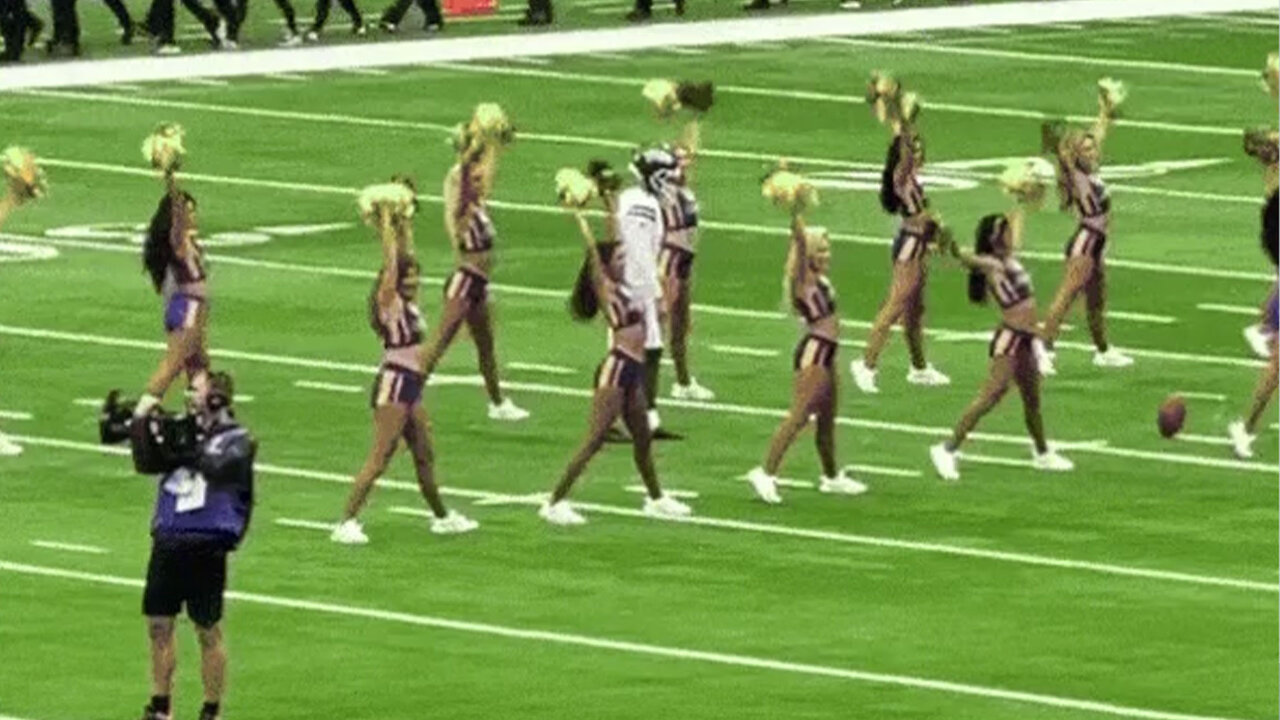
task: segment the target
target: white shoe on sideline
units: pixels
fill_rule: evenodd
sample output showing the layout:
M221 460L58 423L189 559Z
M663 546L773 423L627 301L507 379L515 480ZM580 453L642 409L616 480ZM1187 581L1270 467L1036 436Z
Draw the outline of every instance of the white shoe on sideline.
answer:
M182 48L175 44L162 44L155 47L153 53L158 56L175 56L182 53Z
M820 481L819 492L826 494L859 495L867 492L868 486L848 476L845 470L841 470L835 478L822 477Z
M368 536L364 533L360 522L353 518L342 522L334 529L330 537L333 542L346 545L363 545L369 542Z
M1271 336L1266 333L1260 324L1256 324L1245 328L1243 332L1244 337L1255 354L1264 359L1270 359L1270 352Z
M868 367L863 359L857 359L851 363L850 368L855 384L861 392L869 394L875 394L879 392L876 382L877 370Z
M301 35L289 32L291 33L286 33L279 44L280 47L285 48L290 48L302 45L303 41Z
M315 30L308 30L303 34L303 38L304 42L309 43L315 43L319 42L320 38L319 33Z
M1035 470L1054 472L1068 472L1074 470L1074 464L1068 459L1058 454L1056 450L1051 447L1043 454L1037 453L1033 450L1033 466Z
M782 500L777 489L777 478L766 473L762 467L757 467L750 471L746 477L760 499L769 504L780 504Z
M707 402L714 401L716 396L713 392L706 388L699 385L696 378L690 378L690 383L686 385L674 384L671 395L674 399Z
M957 482L960 478L957 462L957 454L947 449L945 443L940 443L930 448L930 456L938 475L944 480Z
M434 534L440 535L463 534L479 528L479 523L464 516L454 511L449 511L445 518L431 518L430 531Z
M1056 364L1056 353L1046 348L1042 340L1036 337L1032 343L1034 357L1035 357L1039 374L1043 377L1048 377L1057 375Z
M692 515L692 509L684 503L668 495L664 494L657 499L646 498L643 507L644 514L651 517L666 518L682 518Z
M573 509L567 500L562 500L553 504L548 500L542 504L538 512L539 516L550 524L561 526L575 526L587 524L587 520Z
M944 386L949 385L951 381L949 377L936 370L932 365L928 365L922 369L910 368L907 375L907 382L910 384L924 386Z
M1095 352L1093 359L1093 364L1098 367L1118 368L1122 368L1130 366L1134 364L1134 358L1124 354L1114 347L1110 347L1106 352Z
M1232 445L1233 450L1236 456L1241 459L1249 459L1253 457L1253 451L1252 446L1256 438L1255 436L1248 433L1245 427L1243 420L1238 420L1231 422L1228 426L1228 432Z
M530 413L514 404L510 398L505 398L500 405L489 404L488 417L492 420L512 422L522 421L530 417Z
M0 434L0 456L11 457L15 457L23 453L23 447L2 434Z

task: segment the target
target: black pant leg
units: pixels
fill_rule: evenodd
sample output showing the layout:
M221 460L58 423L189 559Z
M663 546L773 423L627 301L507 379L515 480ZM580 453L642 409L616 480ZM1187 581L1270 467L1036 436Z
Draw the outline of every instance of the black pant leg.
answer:
M275 0L275 4L286 22L289 32L294 35L298 35L298 29L296 19L296 12L290 0Z
M323 29L327 21L328 16L330 12L333 0L317 0L313 16L312 29L318 32Z
M227 27L227 37L233 41L238 39L239 23L240 12L235 0L213 0L218 14L226 23Z
M127 8L121 0L103 0L108 8L113 14L120 28L124 30L132 27L133 21Z
M56 44L73 45L79 42L79 27L76 6L76 0L52 0L51 4L53 19L52 41Z
M356 4L353 0L338 0L339 5L348 16L354 26L358 26L363 25L363 18L361 12Z
M652 0L635 0L635 9L637 12L647 14L652 12Z
M182 4L205 28L213 40L216 40L216 34L218 22L217 15L204 6L197 0L181 0Z
M418 0L418 3L424 14L424 25L430 25L443 26L443 19L438 0Z
M394 3L386 8L382 15L382 21L394 25L398 25L403 18L412 3L412 0L395 0Z
M175 0L152 0L145 21L148 33L152 36L159 45L173 44L175 40Z
M0 0L0 36L4 43L4 49L0 56L0 61L7 62L15 62L21 59L22 54L25 44L27 23L25 10L19 0Z

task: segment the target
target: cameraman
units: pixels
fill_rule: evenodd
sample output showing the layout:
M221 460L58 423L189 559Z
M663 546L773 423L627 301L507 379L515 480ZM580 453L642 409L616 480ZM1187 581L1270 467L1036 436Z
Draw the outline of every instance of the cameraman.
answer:
M248 431L236 423L232 412L233 380L227 373L215 373L205 390L194 397L191 415L174 417L157 410L130 423L131 408L119 408L111 397L103 423L116 422L117 431L127 422L135 464L140 473L159 473L158 493L152 523L153 542L143 601L151 643L153 691L142 720L170 720L173 676L176 665L175 619L185 604L201 646L204 701L199 720L219 720L227 659L220 625L226 581L227 554L235 550L246 534L253 506L253 465L258 445ZM104 430L103 439L109 442L111 433Z

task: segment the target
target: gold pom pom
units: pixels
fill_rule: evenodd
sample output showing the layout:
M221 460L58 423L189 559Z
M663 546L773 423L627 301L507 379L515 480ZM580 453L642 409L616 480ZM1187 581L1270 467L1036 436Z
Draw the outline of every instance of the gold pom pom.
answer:
M999 182L1005 192L1020 203L1038 208L1043 202L1048 186L1056 180L1054 166L1042 158L1029 158L1010 163L1000 177Z
M647 82L643 87L642 94L655 108L659 116L665 117L670 115L681 108L681 103L679 99L677 85L673 81L662 79L655 79Z
M8 147L0 156L6 181L19 202L42 197L47 193L47 182L43 169L39 166L37 158L28 150L18 147Z
M184 140L185 132L181 126L176 124L162 124L150 135L145 139L142 148L143 158L149 162L152 167L166 174L177 171L180 167L185 154Z
M818 205L819 199L817 189L809 182L801 176L782 168L768 176L764 181L762 187L762 195L776 205L795 214Z
M358 197L357 202L361 216L367 223L373 223L377 218L381 208L386 208L394 218L406 219L413 217L416 209L416 198L414 193L408 186L399 182L372 185L364 188Z
M1128 88L1121 82L1106 76L1098 81L1098 88L1100 101L1103 107L1110 115L1115 116L1119 107L1124 103L1128 95Z
M1265 67L1262 76L1262 88L1274 98L1280 98L1280 54L1273 52L1268 55Z
M503 108L495 103L480 103L475 109L472 120L473 131L485 145L505 146L514 140L515 130Z
M570 207L582 208L598 195L597 183L575 168L564 168L557 172L555 180L557 195L562 204Z

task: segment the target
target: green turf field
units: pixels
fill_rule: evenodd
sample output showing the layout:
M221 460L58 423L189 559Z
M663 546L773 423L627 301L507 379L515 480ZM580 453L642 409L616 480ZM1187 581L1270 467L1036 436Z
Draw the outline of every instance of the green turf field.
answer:
M228 629L232 663L227 718L536 718L1086 720L1094 717L1267 719L1277 717L1277 447L1274 410L1254 461L1237 462L1224 442L1226 423L1245 410L1260 366L1239 335L1275 279L1258 245L1261 170L1240 152L1240 128L1276 121L1254 73L1276 41L1275 17L1240 15L1007 31L956 31L881 40L714 47L695 54L652 53L512 62L232 79L217 87L173 84L9 94L0 100L3 135L48 157L52 196L12 217L0 240L0 264L0 427L28 443L24 456L0 462L0 718L91 720L134 714L148 694L146 643L139 602L154 484L97 447L93 401L115 386L137 393L159 357L160 313L127 230L148 218L159 193L137 149L160 120L186 126L190 179L211 254L214 364L234 372L246 401L240 415L261 441L258 514L250 538L233 563ZM887 139L859 101L870 69L895 69L924 95L930 158L934 205L965 239L980 216L1004 205L984 175L1038 147L1040 114L1092 114L1100 75L1127 80L1132 98L1105 149L1115 196L1110 275L1113 342L1138 357L1130 370L1095 370L1078 309L1045 392L1046 427L1078 469L1055 477L1030 472L1021 411L1013 397L982 424L957 486L935 480L926 449L946 434L986 374L986 341L995 311L967 305L961 270L937 259L929 288L930 360L955 382L942 390L907 386L902 340L890 343L874 399L844 387L839 451L873 490L852 500L786 488L784 506L764 507L737 478L758 463L789 396L796 325L778 306L786 219L759 197L758 179L776 156L830 180L873 179ZM695 375L720 395L715 404L664 404L664 422L690 439L658 447L659 474L670 488L697 493L695 521L678 524L641 518L629 450L600 455L576 493L591 523L575 530L547 527L520 496L549 490L579 440L604 328L571 322L564 303L582 254L574 225L554 208L553 172L599 155L623 164L629 144L675 135L652 119L638 92L645 78L675 73L721 84L696 179L705 215L696 291ZM323 531L284 526L279 520L333 522L370 439L366 387L381 350L366 326L364 302L380 257L372 236L355 221L355 189L407 170L434 194L451 158L444 130L484 100L501 101L525 136L505 155L496 193L498 351L511 396L534 414L520 426L489 422L469 340L454 345L428 398L448 501L483 524L477 534L433 538L421 517L408 462L399 458L365 516L371 546L332 546ZM832 227L848 366L887 287L891 224L870 191L827 189L812 221ZM1061 276L1059 256L1073 220L1048 210L1030 221L1028 259L1044 307ZM435 320L440 281L452 264L432 197L417 222L426 314ZM1191 397L1185 438L1166 442L1155 433L1155 406L1175 390ZM192 718L199 699L196 646L184 626L177 710ZM807 433L783 466L786 477L814 481L819 468ZM91 546L106 553L71 552L45 543Z

